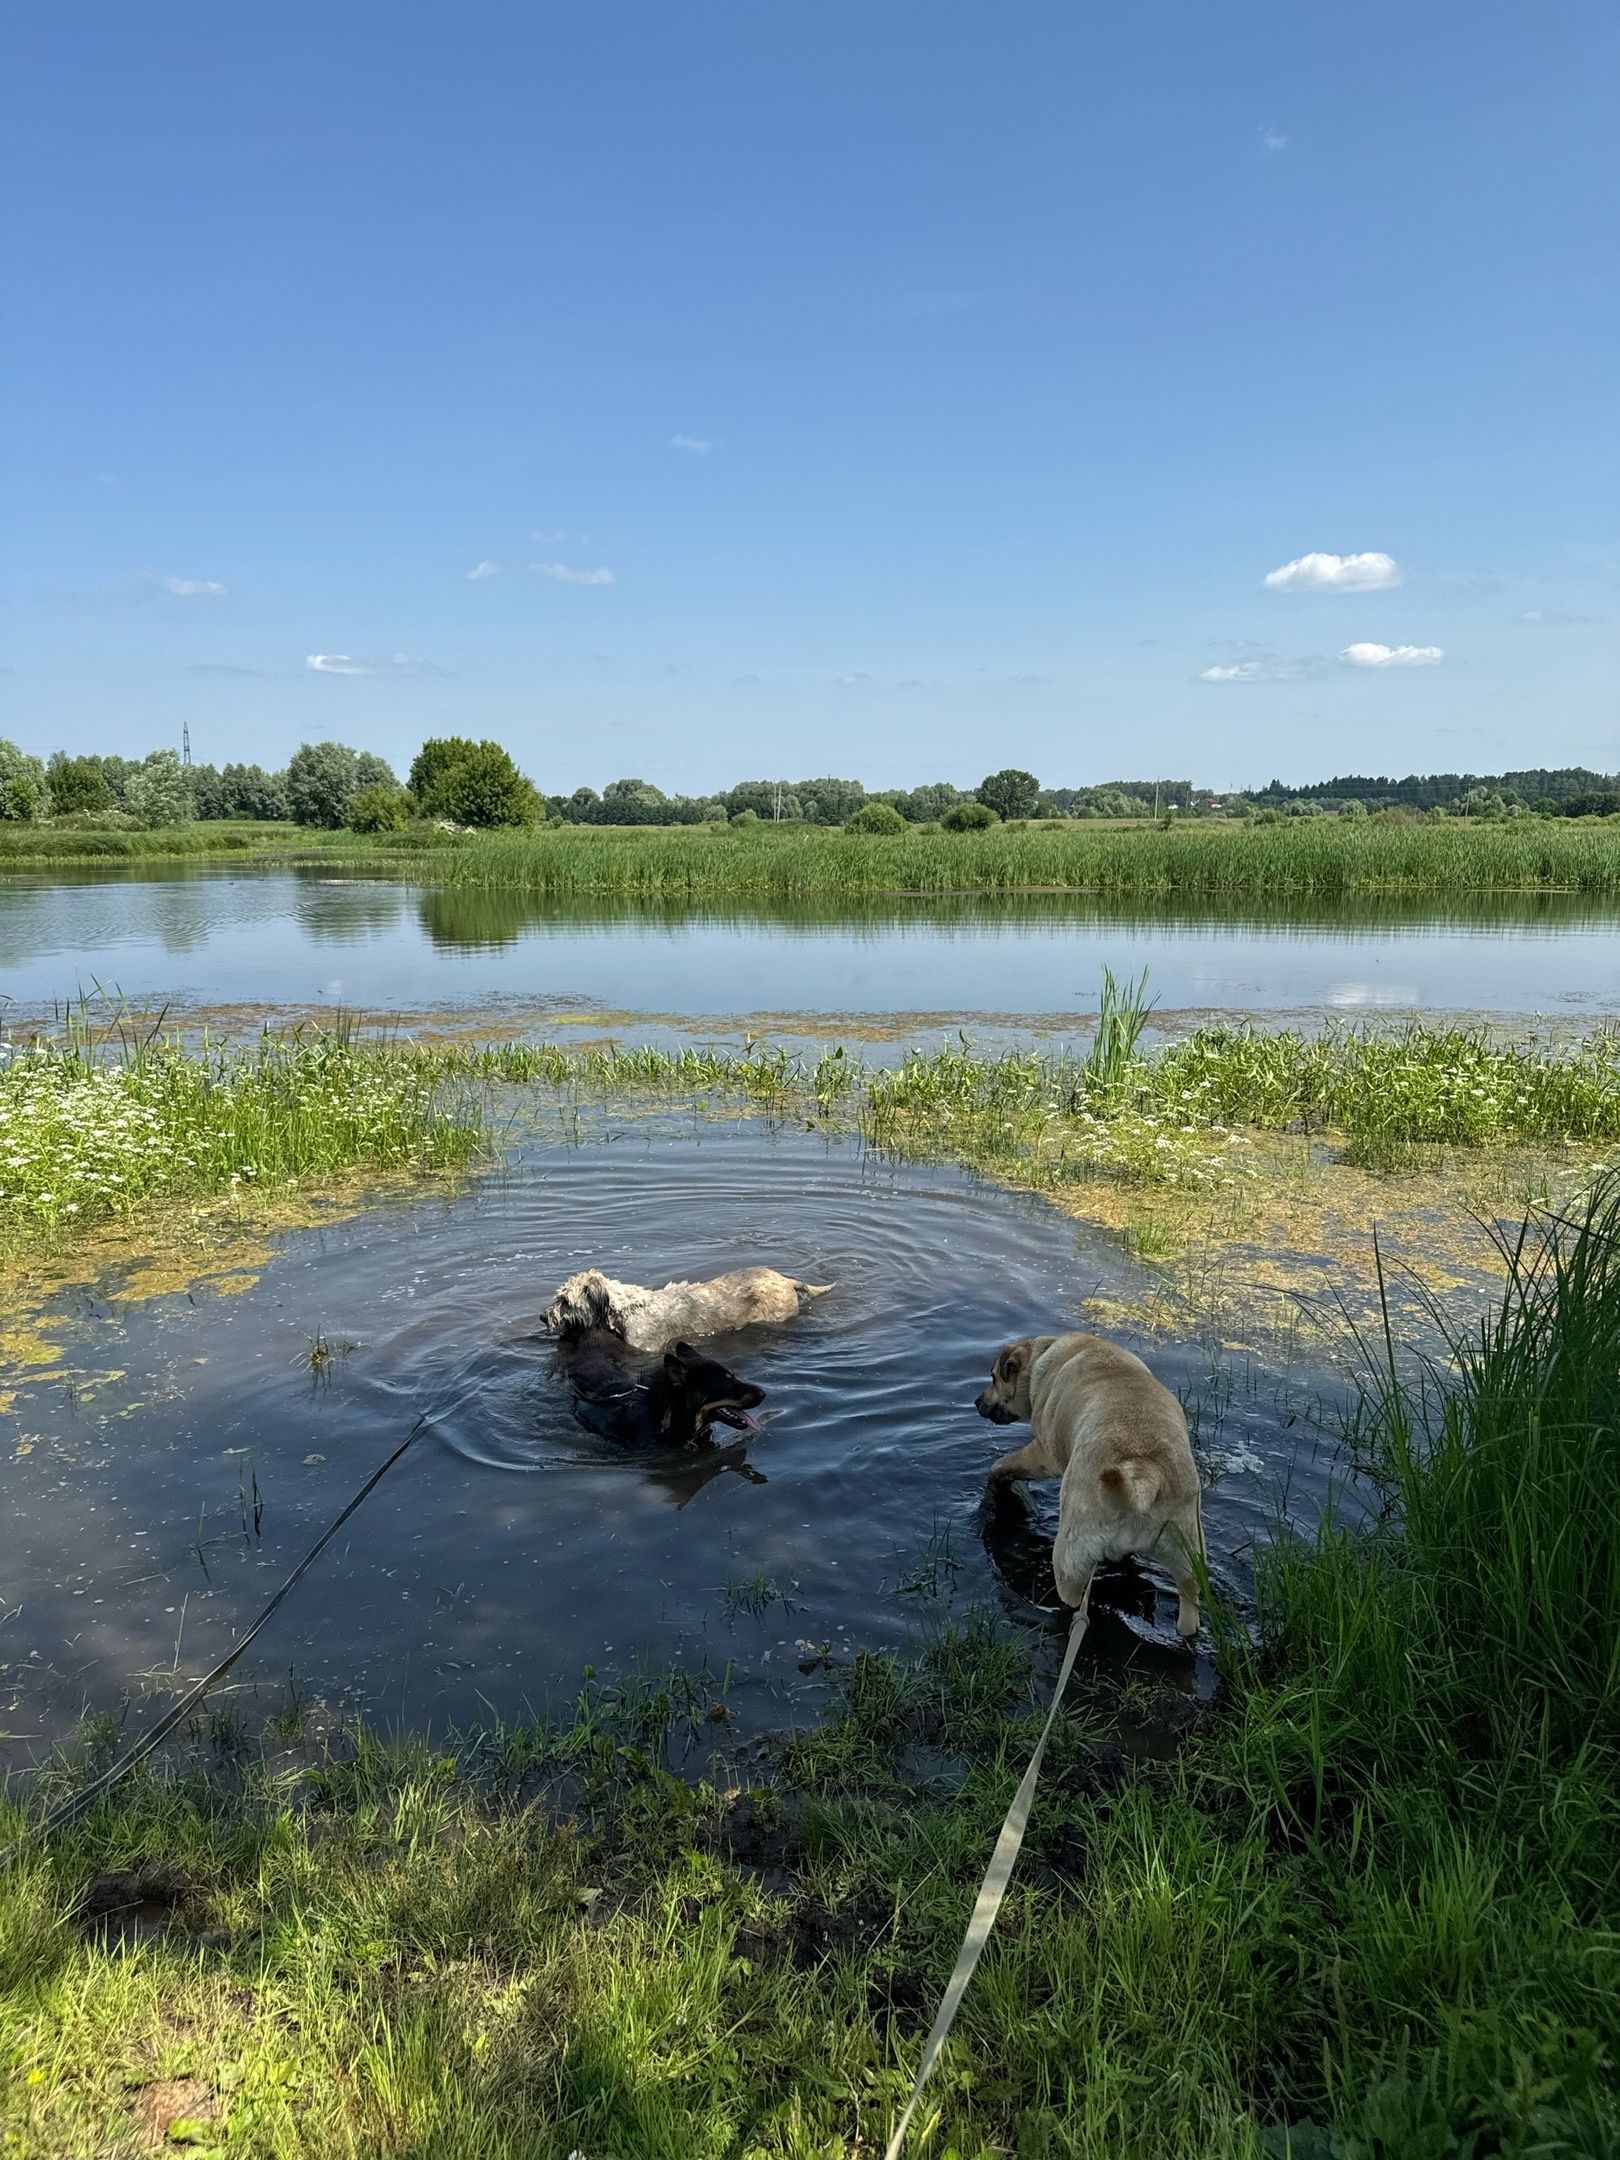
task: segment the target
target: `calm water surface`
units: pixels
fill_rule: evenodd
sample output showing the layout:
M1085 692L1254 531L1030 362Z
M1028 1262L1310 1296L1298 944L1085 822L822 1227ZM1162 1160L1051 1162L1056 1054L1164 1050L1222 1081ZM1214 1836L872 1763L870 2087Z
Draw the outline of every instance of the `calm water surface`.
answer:
M70 882L12 878L0 882L0 992L29 1015L96 983L143 1002L349 1005L402 1011L502 998L519 1004L684 1015L808 1014L1061 1016L1094 1009L1102 967L1148 974L1163 1008L1467 1011L1582 1016L1620 1012L1620 914L1556 896L1493 899L1448 911L1372 908L1233 916L1112 907L1064 896L893 903L854 917L790 911L726 917L586 904L570 909L517 894L448 891L312 872L195 870L153 878L93 876Z

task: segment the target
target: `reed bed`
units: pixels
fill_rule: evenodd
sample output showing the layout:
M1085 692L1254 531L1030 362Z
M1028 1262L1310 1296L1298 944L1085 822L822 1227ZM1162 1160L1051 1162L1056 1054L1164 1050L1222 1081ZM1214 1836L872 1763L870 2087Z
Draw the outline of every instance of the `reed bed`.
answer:
M24 2156L176 2149L289 2160L312 2152L496 2160L824 2160L882 2149L1040 1715L1028 1637L983 1616L937 1623L911 1660L857 1654L839 1670L836 1713L795 1733L769 1769L672 1775L708 1755L727 1676L702 1669L586 1688L573 1723L498 1729L429 1745L353 1733L335 1747L256 1755L223 1718L176 1764L140 1774L0 1875L0 2112L6 2150ZM1568 1223L1541 1218L1506 1245L1506 1294L1426 1378L1397 1375L1374 1347L1348 1436L1388 1503L1382 1521L1262 1552L1253 1628L1219 1617L1223 1696L1171 1762L1130 1761L1105 1742L1115 1699L1083 1669L1048 1756L1022 1863L915 2132L917 2154L1100 2160L1599 2160L1620 2150L1620 1652L1620 1186L1611 1178ZM95 1918L119 1894L172 1915L167 1931ZM94 1771L96 1740L41 1783L39 1805ZM13 1796L0 1837L26 1819Z
M1164 829L1037 825L979 833L911 832L890 838L821 830L569 828L490 833L467 840L446 857L445 879L452 888L513 887L538 893L681 902L782 901L832 895L942 894L1050 888L1115 896L1199 895L1216 900L1231 896L1563 891L1591 895L1620 895L1620 823L1589 826L1521 820L1495 825L1448 823L1398 826L1302 818L1268 826L1191 822Z

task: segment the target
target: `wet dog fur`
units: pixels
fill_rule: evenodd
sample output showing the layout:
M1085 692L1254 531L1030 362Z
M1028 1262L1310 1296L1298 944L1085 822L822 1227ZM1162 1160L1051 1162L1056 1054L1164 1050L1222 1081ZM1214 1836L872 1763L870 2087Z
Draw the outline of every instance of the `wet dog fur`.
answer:
M737 1331L751 1325L792 1320L832 1286L801 1282L765 1266L739 1269L705 1281L673 1281L657 1289L615 1280L592 1268L563 1282L542 1319L547 1331L566 1340L594 1330L609 1330L632 1348L653 1353L681 1340L692 1341Z
M1060 1597L1071 1607L1086 1608L1092 1577L1101 1561L1133 1555L1159 1557L1176 1581L1179 1599L1178 1632L1185 1639L1196 1634L1199 1624L1198 1564L1204 1557L1199 1481L1181 1403L1134 1354L1091 1333L1028 1337L1009 1344L997 1355L989 1384L975 1400L979 1414L995 1424L1026 1422L1033 1428L1030 1441L993 1464L990 1482L1058 1477L1061 1481L1053 1570Z
M559 1364L573 1389L575 1416L592 1431L627 1447L643 1449L697 1448L711 1443L715 1424L746 1433L760 1429L750 1413L765 1401L765 1391L683 1341L668 1349L658 1363L642 1368L628 1360L624 1340L608 1329L593 1329L569 1339L558 1352Z

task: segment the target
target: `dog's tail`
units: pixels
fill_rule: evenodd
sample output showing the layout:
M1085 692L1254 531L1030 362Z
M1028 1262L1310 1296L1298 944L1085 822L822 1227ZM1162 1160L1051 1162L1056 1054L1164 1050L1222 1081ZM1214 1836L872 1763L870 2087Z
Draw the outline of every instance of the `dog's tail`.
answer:
M1119 1463L1105 1468L1100 1472L1100 1482L1113 1500L1137 1514L1146 1514L1159 1498L1163 1482L1161 1473L1153 1464L1139 1458L1127 1458Z

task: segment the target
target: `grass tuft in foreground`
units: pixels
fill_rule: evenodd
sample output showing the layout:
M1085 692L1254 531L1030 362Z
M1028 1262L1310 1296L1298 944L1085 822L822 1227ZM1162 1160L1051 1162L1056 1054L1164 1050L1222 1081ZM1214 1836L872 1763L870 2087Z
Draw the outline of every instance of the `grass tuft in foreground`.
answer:
M1504 1302L1421 1387L1372 1368L1353 1438L1389 1505L1383 1521L1264 1556L1255 1637L1225 1629L1225 1701L1170 1765L1135 1766L1086 1737L1100 1682L1057 1733L1014 1888L923 2112L915 2153L1048 2160L1599 2160L1620 2150L1620 1655L1620 1181L1608 1179L1573 1222L1544 1221L1510 1244ZM682 1782L664 1763L671 1730L704 1730L694 1683L591 1696L568 1731L509 1730L440 1749L360 1740L308 1769L203 1767L139 1778L0 1877L0 2116L11 2153L87 2155L170 2145L266 2160L305 2154L816 2160L874 2152L899 2105L1039 1715L1026 1647L989 1623L945 1629L909 1664L862 1654L842 1672L840 1713L789 1742L757 1790ZM140 1893L166 1927L141 1930L105 1914Z

